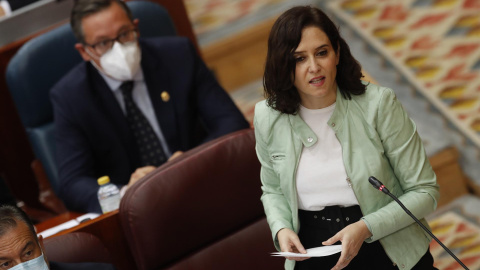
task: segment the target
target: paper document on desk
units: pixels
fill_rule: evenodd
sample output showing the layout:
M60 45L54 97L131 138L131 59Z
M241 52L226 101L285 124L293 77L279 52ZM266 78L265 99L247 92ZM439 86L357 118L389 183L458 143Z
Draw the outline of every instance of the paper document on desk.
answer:
M272 253L272 256L296 257L319 257L328 256L342 251L342 246L340 245L332 245L330 246L324 246L308 249L306 254L299 253L285 252L276 252Z
M44 239L45 238L46 238L53 235L58 233L64 230L69 229L78 225L83 222L97 218L100 215L96 213L88 213L81 216L51 228L38 233L38 236L42 235Z

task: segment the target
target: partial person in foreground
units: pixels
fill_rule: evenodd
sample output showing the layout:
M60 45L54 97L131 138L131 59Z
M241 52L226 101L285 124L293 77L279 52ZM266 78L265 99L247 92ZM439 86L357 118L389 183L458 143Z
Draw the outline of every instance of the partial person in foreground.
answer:
M54 112L60 195L69 209L85 212L101 212L97 196L98 187L96 179L105 175L125 193L126 189L159 166L204 142L217 138L228 133L250 127L244 117L201 60L191 42L184 37L139 38L138 26L141 22L133 17L127 5L122 0L83 0L75 2L71 16L71 25L78 42L75 46L84 61L69 72L52 89L51 96Z
M270 33L264 79L266 100L256 104L254 121L257 155L261 163L262 200L276 249L286 252L306 253L306 249L325 245L342 244L342 252L329 256L304 259L296 257L286 258L285 269L413 269L422 270L435 269L429 249L430 237L390 198L372 187L367 178L373 175L380 180L428 227L424 217L435 210L439 194L435 174L430 165L415 125L406 113L392 90L362 81L361 67L351 54L348 46L331 20L319 9L307 6L289 9L277 19Z
M113 270L116 268L109 264L99 263L63 263L49 262L44 252L43 239L37 237L34 227L24 212L16 206L4 205L0 207L0 269L4 270L8 269L13 270L87 270Z

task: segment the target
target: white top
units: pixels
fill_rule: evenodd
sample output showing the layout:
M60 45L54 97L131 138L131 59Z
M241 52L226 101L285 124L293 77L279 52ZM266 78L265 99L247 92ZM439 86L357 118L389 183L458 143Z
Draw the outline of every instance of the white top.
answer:
M134 84L132 91L132 97L134 101L138 107L147 119L160 141L165 154L169 157L172 155L167 144L157 120L154 109L149 96L142 69L140 68L133 78ZM101 72L98 73L103 77L105 81L112 91L120 106L126 116L126 111L122 93L120 87L123 82L112 78L107 76Z
M333 113L335 107L335 103L330 106L325 108L314 110L308 109L300 105L299 115L318 137L317 143L310 147L304 147L301 154L296 175L296 184L298 196L298 205L299 209L313 211L321 210L326 206L338 205L346 207L359 204L353 191L348 182L342 156L342 148L333 130L327 123Z

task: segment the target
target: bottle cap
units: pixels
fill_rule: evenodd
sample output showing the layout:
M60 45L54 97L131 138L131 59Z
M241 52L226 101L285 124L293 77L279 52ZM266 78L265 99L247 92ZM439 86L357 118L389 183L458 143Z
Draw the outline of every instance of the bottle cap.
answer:
M97 181L98 185L102 185L106 184L110 182L110 180L109 176L103 176L99 178L98 179Z

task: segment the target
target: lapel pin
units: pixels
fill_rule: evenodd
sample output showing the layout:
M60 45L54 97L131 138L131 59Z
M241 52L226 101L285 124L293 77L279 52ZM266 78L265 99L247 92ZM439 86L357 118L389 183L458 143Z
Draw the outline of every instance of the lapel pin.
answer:
M163 91L161 94L161 97L164 102L168 102L170 100L170 96L168 92L167 91Z

